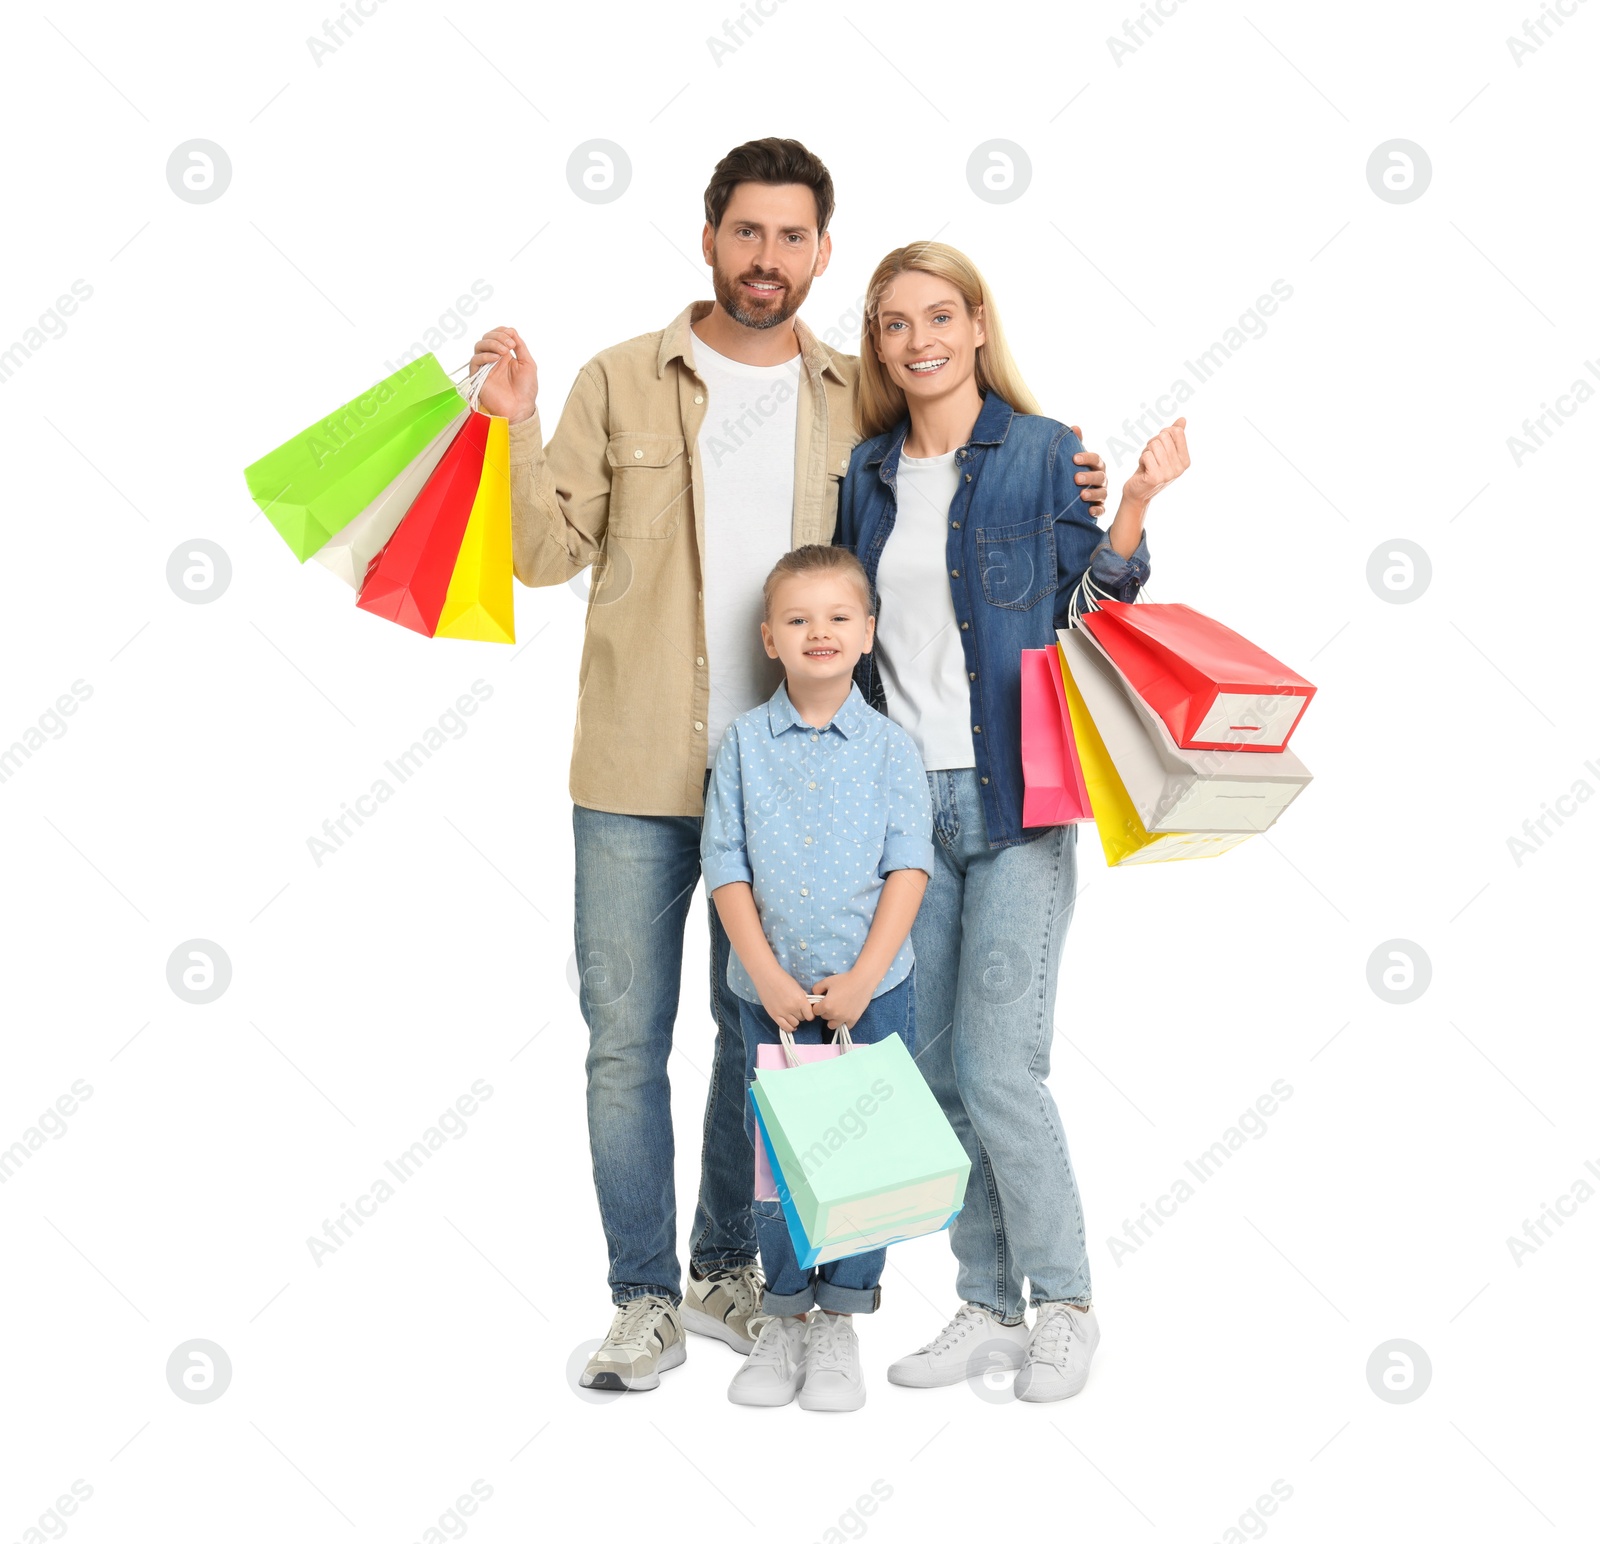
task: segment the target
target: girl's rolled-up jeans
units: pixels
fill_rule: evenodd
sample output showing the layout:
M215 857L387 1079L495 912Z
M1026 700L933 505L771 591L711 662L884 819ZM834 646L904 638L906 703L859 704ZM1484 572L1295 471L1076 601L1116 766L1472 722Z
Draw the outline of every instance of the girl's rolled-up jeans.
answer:
M867 1313L877 1309L881 1292L879 1283L886 1257L884 1248L846 1257L806 1269L799 1264L782 1208L777 1200L756 1201L752 1204L765 1282L763 1312L774 1316L801 1315L815 1306L836 1313ZM910 1051L915 1051L915 967L902 982L872 1000L850 1033L855 1046L867 1045L898 1033ZM754 1081L758 1046L780 1043L778 1029L761 1004L740 999L740 1018L745 1040L747 1091ZM830 1043L834 1036L821 1020L801 1023L794 1036L797 1043ZM745 1125L753 1143L757 1141L753 1108L746 1093Z

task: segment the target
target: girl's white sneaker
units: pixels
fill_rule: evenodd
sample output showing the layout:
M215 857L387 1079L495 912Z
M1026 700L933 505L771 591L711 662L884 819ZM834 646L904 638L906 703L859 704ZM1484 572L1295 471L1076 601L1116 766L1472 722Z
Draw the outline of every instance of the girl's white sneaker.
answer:
M865 1384L860 1363L859 1344L850 1317L815 1310L806 1337L804 1380L797 1400L802 1409L820 1411L853 1411L865 1404Z
M1064 1302L1040 1304L1025 1361L1013 1385L1016 1397L1027 1402L1049 1402L1074 1396L1086 1385L1092 1357L1101 1334L1092 1308L1082 1311Z
M756 1334L754 1346L728 1386L728 1399L735 1404L762 1407L779 1407L793 1401L805 1382L807 1329L805 1321L789 1317L769 1317L762 1315L750 1321L750 1327Z

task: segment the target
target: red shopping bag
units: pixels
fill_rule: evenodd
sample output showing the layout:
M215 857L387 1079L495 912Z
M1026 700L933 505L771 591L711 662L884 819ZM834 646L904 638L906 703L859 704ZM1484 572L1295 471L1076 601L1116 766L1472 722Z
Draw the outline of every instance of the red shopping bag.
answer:
M370 563L360 591L358 606L430 637L434 636L482 476L490 423L489 415L473 412L455 438L386 545Z
M1057 649L1022 650L1021 654L1021 727L1024 794L1022 825L1026 827L1051 826L1094 819L1075 743Z
M1171 603L1126 603L1107 600L1080 619L1131 686L1161 717L1180 748L1279 751L1283 749L1317 688L1294 671L1230 629L1186 605Z

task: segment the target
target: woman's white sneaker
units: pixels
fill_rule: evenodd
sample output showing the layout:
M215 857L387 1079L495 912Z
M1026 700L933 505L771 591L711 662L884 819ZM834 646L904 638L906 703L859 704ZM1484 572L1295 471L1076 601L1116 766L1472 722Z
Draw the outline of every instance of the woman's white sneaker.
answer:
M804 1380L797 1399L802 1409L820 1411L853 1411L865 1404L865 1384L860 1363L859 1344L849 1315L832 1315L819 1310L813 1313L806 1338Z
M917 1351L894 1362L888 1369L888 1381L903 1386L925 1388L946 1386L999 1369L1021 1368L1030 1339L1026 1323L1008 1327L987 1309L970 1303L964 1305L940 1334Z
M620 1305L605 1340L590 1358L579 1380L580 1387L621 1392L649 1390L659 1386L660 1372L680 1365L685 1359L684 1333L677 1309L665 1297L646 1295Z
M761 1317L750 1322L756 1334L754 1345L728 1387L728 1399L735 1404L762 1407L778 1407L792 1402L805 1383L806 1321L788 1317Z
M1085 1385L1100 1336L1099 1327L1092 1308L1082 1311L1063 1302L1040 1304L1022 1368L1013 1385L1017 1398L1030 1402L1051 1402L1076 1395Z

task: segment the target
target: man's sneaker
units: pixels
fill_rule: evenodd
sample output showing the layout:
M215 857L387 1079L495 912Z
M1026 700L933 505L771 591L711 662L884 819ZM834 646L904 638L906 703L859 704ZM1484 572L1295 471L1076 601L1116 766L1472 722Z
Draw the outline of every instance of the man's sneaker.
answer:
M865 1383L860 1364L859 1344L849 1316L831 1314L818 1310L812 1316L806 1336L803 1381L797 1400L802 1409L821 1411L851 1411L861 1408L865 1401Z
M750 1354L761 1326L751 1327L751 1321L761 1313L764 1279L759 1265L753 1263L739 1270L718 1272L704 1279L697 1279L691 1270L681 1311L684 1330L720 1340L741 1354Z
M579 1380L580 1387L612 1391L649 1390L659 1386L660 1372L683 1364L686 1354L684 1333L678 1310L664 1297L649 1294L619 1305L605 1340L590 1358Z
M806 1322L793 1317L760 1317L755 1321L757 1337L745 1363L736 1373L729 1386L728 1397L731 1402L749 1406L772 1407L786 1405L795 1399L805 1380Z
M1030 1338L1026 1323L1006 1327L990 1310L968 1302L938 1336L917 1351L894 1362L888 1369L888 1381L903 1386L923 1388L946 1386L999 1369L1016 1369L1022 1367Z
M1092 1309L1081 1311L1063 1302L1041 1304L1037 1311L1035 1327L1027 1349L1026 1360L1014 1383L1015 1396L1028 1402L1048 1402L1074 1396L1086 1385L1091 1359L1101 1334Z

